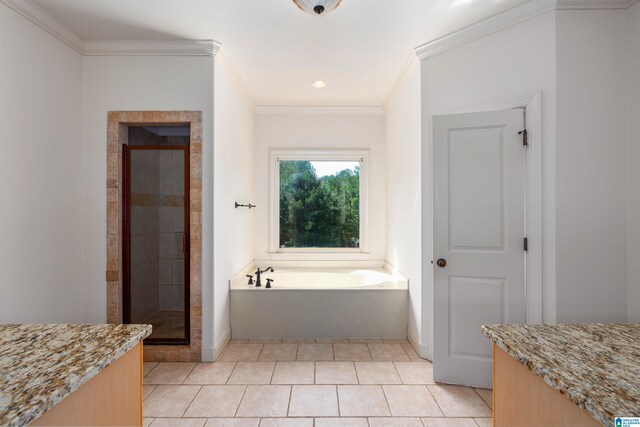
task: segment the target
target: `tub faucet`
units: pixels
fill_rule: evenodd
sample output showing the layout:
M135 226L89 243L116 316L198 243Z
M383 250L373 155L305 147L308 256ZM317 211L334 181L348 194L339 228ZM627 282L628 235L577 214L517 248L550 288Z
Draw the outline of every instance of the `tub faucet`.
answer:
M260 287L262 286L261 281L261 274L265 272L272 272L274 271L272 267L267 267L266 269L262 270L261 271L259 267L256 272L257 273L255 273L257 277L256 280L256 287Z

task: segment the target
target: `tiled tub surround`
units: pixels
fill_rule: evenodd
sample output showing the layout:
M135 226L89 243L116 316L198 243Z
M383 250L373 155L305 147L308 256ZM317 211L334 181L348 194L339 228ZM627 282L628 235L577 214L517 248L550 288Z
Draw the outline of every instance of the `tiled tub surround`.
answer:
M275 268L275 272L263 273L262 278L263 286L259 288L247 285L247 275L255 272L255 266L245 269L230 281L230 301L231 325L234 338L251 339L281 338L292 339L320 338L333 339L380 337L390 339L406 339L409 297L407 280L404 276L382 269L324 268ZM266 278L274 279L271 290L265 288Z
M172 426L297 427L383 427L486 427L491 426L491 390L435 384L432 375L432 364L419 358L407 340L310 340L233 340L216 363L145 363L144 408L145 426Z
M149 335L151 331L150 325L0 325L0 425L26 425L44 413L98 374Z
M106 179L107 193L107 249L106 272L107 300L107 322L112 323L122 323L122 221L123 217L122 204L123 178L123 145L128 144L128 136L129 125L188 125L190 129L189 147L190 151L190 169L189 173L190 187L189 201L190 229L189 241L190 255L190 346L146 346L144 353L145 360L166 361L201 361L202 315L202 188L202 113L198 111L113 111L108 113L107 121L107 175Z
M561 324L559 325L493 325L483 326L483 333L488 337L501 349L545 381L548 385L566 395L579 407L584 409L599 422L607 426L614 426L614 416L640 417L640 324Z

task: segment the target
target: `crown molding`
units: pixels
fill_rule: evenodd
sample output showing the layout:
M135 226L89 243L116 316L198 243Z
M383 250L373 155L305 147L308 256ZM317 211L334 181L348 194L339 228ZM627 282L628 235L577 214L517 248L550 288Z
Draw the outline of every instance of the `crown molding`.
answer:
M216 58L229 76L238 90L248 103L252 111L256 111L256 102L241 76L231 59L224 48L221 48L216 56Z
M99 40L88 40L84 42L83 54L86 56L216 56L220 49L221 44L213 40L182 40L160 41L146 41L124 40L119 41Z
M255 114L298 114L321 115L329 115L333 114L338 115L383 115L385 110L381 107L338 107L288 106L258 106L255 110Z
M639 0L557 0L557 10L595 10L618 9L627 9L637 2Z
M462 45L490 34L517 24L545 13L556 9L556 0L533 0L486 19L424 44L415 48L415 52L419 60L424 60L443 52Z
M394 100L398 93L415 70L419 62L419 61L414 51L412 51L409 55L386 97L382 105L385 112L389 104Z
M83 40L54 19L46 12L36 4L29 0L0 0L1 2L51 35L64 43L77 52L83 54L84 48L84 44Z

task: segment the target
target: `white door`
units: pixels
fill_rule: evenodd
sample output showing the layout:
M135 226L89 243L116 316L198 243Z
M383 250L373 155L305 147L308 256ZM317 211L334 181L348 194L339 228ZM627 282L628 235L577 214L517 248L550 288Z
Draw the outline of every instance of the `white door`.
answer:
M522 109L434 117L434 380L441 382L489 388L492 384L492 347L490 341L480 333L482 324L507 323L524 323L526 319L525 284L525 197L526 149L518 132L524 129L524 114Z

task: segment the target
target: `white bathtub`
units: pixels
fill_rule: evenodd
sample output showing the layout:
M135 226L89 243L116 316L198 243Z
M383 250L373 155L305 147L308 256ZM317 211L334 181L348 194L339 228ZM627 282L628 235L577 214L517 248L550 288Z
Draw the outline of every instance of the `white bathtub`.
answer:
M408 280L403 276L384 269L320 268L274 268L274 273L262 273L262 287L258 288L248 285L247 272L256 272L253 268L238 274L230 281L230 305L232 336L237 339L304 339L391 338L406 338L408 310ZM266 278L273 278L272 289L265 289Z

